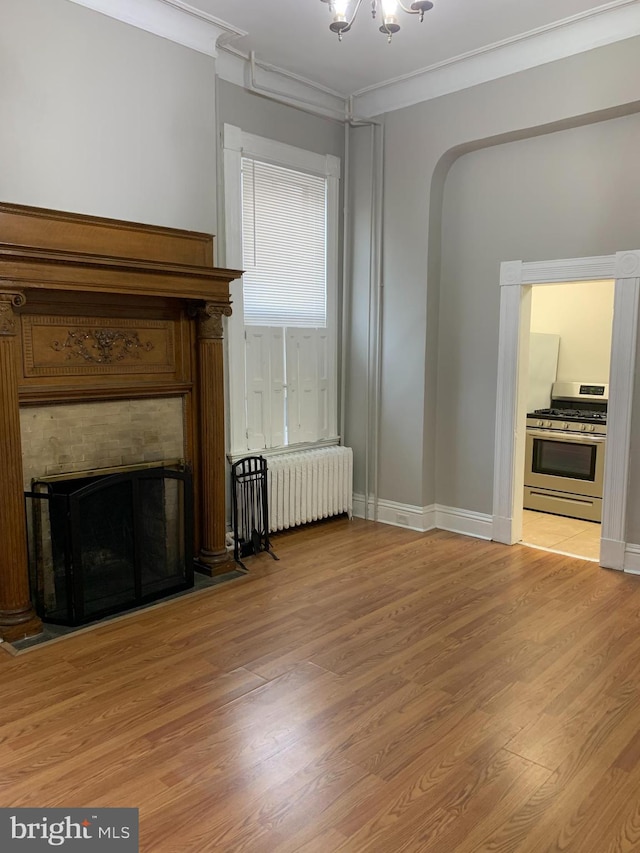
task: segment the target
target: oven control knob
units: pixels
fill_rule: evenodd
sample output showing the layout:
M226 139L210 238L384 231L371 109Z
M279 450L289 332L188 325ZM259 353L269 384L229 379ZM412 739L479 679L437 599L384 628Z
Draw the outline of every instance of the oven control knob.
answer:
M541 420L537 420L535 424L536 427L542 427L544 424L545 423Z
M595 426L592 424L584 424L582 428L587 431L592 432L596 431L595 430Z
M552 426L552 425L551 421L543 421L541 425L542 426L547 428L551 428Z
M561 425L561 427L563 430L567 430L570 428L570 424L565 422L564 421Z

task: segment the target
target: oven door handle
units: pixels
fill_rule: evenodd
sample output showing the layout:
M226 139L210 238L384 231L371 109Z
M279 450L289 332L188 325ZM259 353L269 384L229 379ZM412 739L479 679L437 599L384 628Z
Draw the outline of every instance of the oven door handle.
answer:
M526 433L535 438L540 438L550 440L560 440L573 443L587 445L604 444L606 440L606 436L598 435L588 435L580 433L574 433L566 431L527 428Z

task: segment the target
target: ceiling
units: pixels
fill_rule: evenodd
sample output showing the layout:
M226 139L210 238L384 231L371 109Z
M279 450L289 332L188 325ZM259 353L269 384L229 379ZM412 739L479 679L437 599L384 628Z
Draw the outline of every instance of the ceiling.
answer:
M433 0L434 8L426 12L422 24L417 16L398 12L401 28L390 44L370 14L371 0L363 0L353 28L340 43L328 27L332 16L327 2L320 0L68 0L216 58L216 73L221 79L340 120L347 115L365 118L395 110L620 41L640 36L640 0ZM350 10L358 0L348 0Z
M389 45L385 36L378 31L379 22L371 20L369 0L363 0L356 23L341 43L328 29L331 16L327 3L317 0L189 0L189 6L247 33L231 40L228 46L245 54L254 51L258 59L300 76L343 96L350 95L380 84L505 42L518 41L526 34L548 31L564 31L572 23L582 22L598 10L596 17L612 8L634 4L637 0L616 0L606 3L601 0L444 0L434 0L434 8L425 14L424 21L420 24L418 17L400 13L401 29Z

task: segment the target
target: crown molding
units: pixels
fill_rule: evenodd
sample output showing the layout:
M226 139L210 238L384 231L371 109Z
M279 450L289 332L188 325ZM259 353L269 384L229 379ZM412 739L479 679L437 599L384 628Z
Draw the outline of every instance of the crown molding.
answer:
M120 21L213 57L217 57L217 51L220 46L233 39L246 35L246 31L241 30L180 0L69 0L72 2Z
M625 39L640 35L640 0L613 0L593 9L402 76L353 93L352 115L366 118L419 103ZM180 0L69 0L72 2L217 58L217 73L226 81L252 89L248 58L229 47L229 42L247 33ZM346 99L344 95L280 68L260 61L258 87L303 106L344 116Z
M353 93L353 111L358 116L369 117L409 106L461 90L625 39L640 35L640 0L614 0L591 10L433 65L407 75Z

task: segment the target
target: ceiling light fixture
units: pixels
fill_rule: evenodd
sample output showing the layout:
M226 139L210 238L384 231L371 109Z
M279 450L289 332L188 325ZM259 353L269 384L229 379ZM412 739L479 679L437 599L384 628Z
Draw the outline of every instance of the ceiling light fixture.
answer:
M400 27L398 19L398 7L406 13L418 16L421 23L425 12L432 9L434 4L429 0L414 0L408 8L399 0L371 0L371 15L375 19L379 7L381 7L382 19L382 24L379 28L380 32L387 35L389 44L393 35L399 31ZM333 19L329 26L330 30L338 35L339 42L344 34L350 31L363 0L357 0L353 12L349 15L350 0L320 0L327 3L333 15Z

